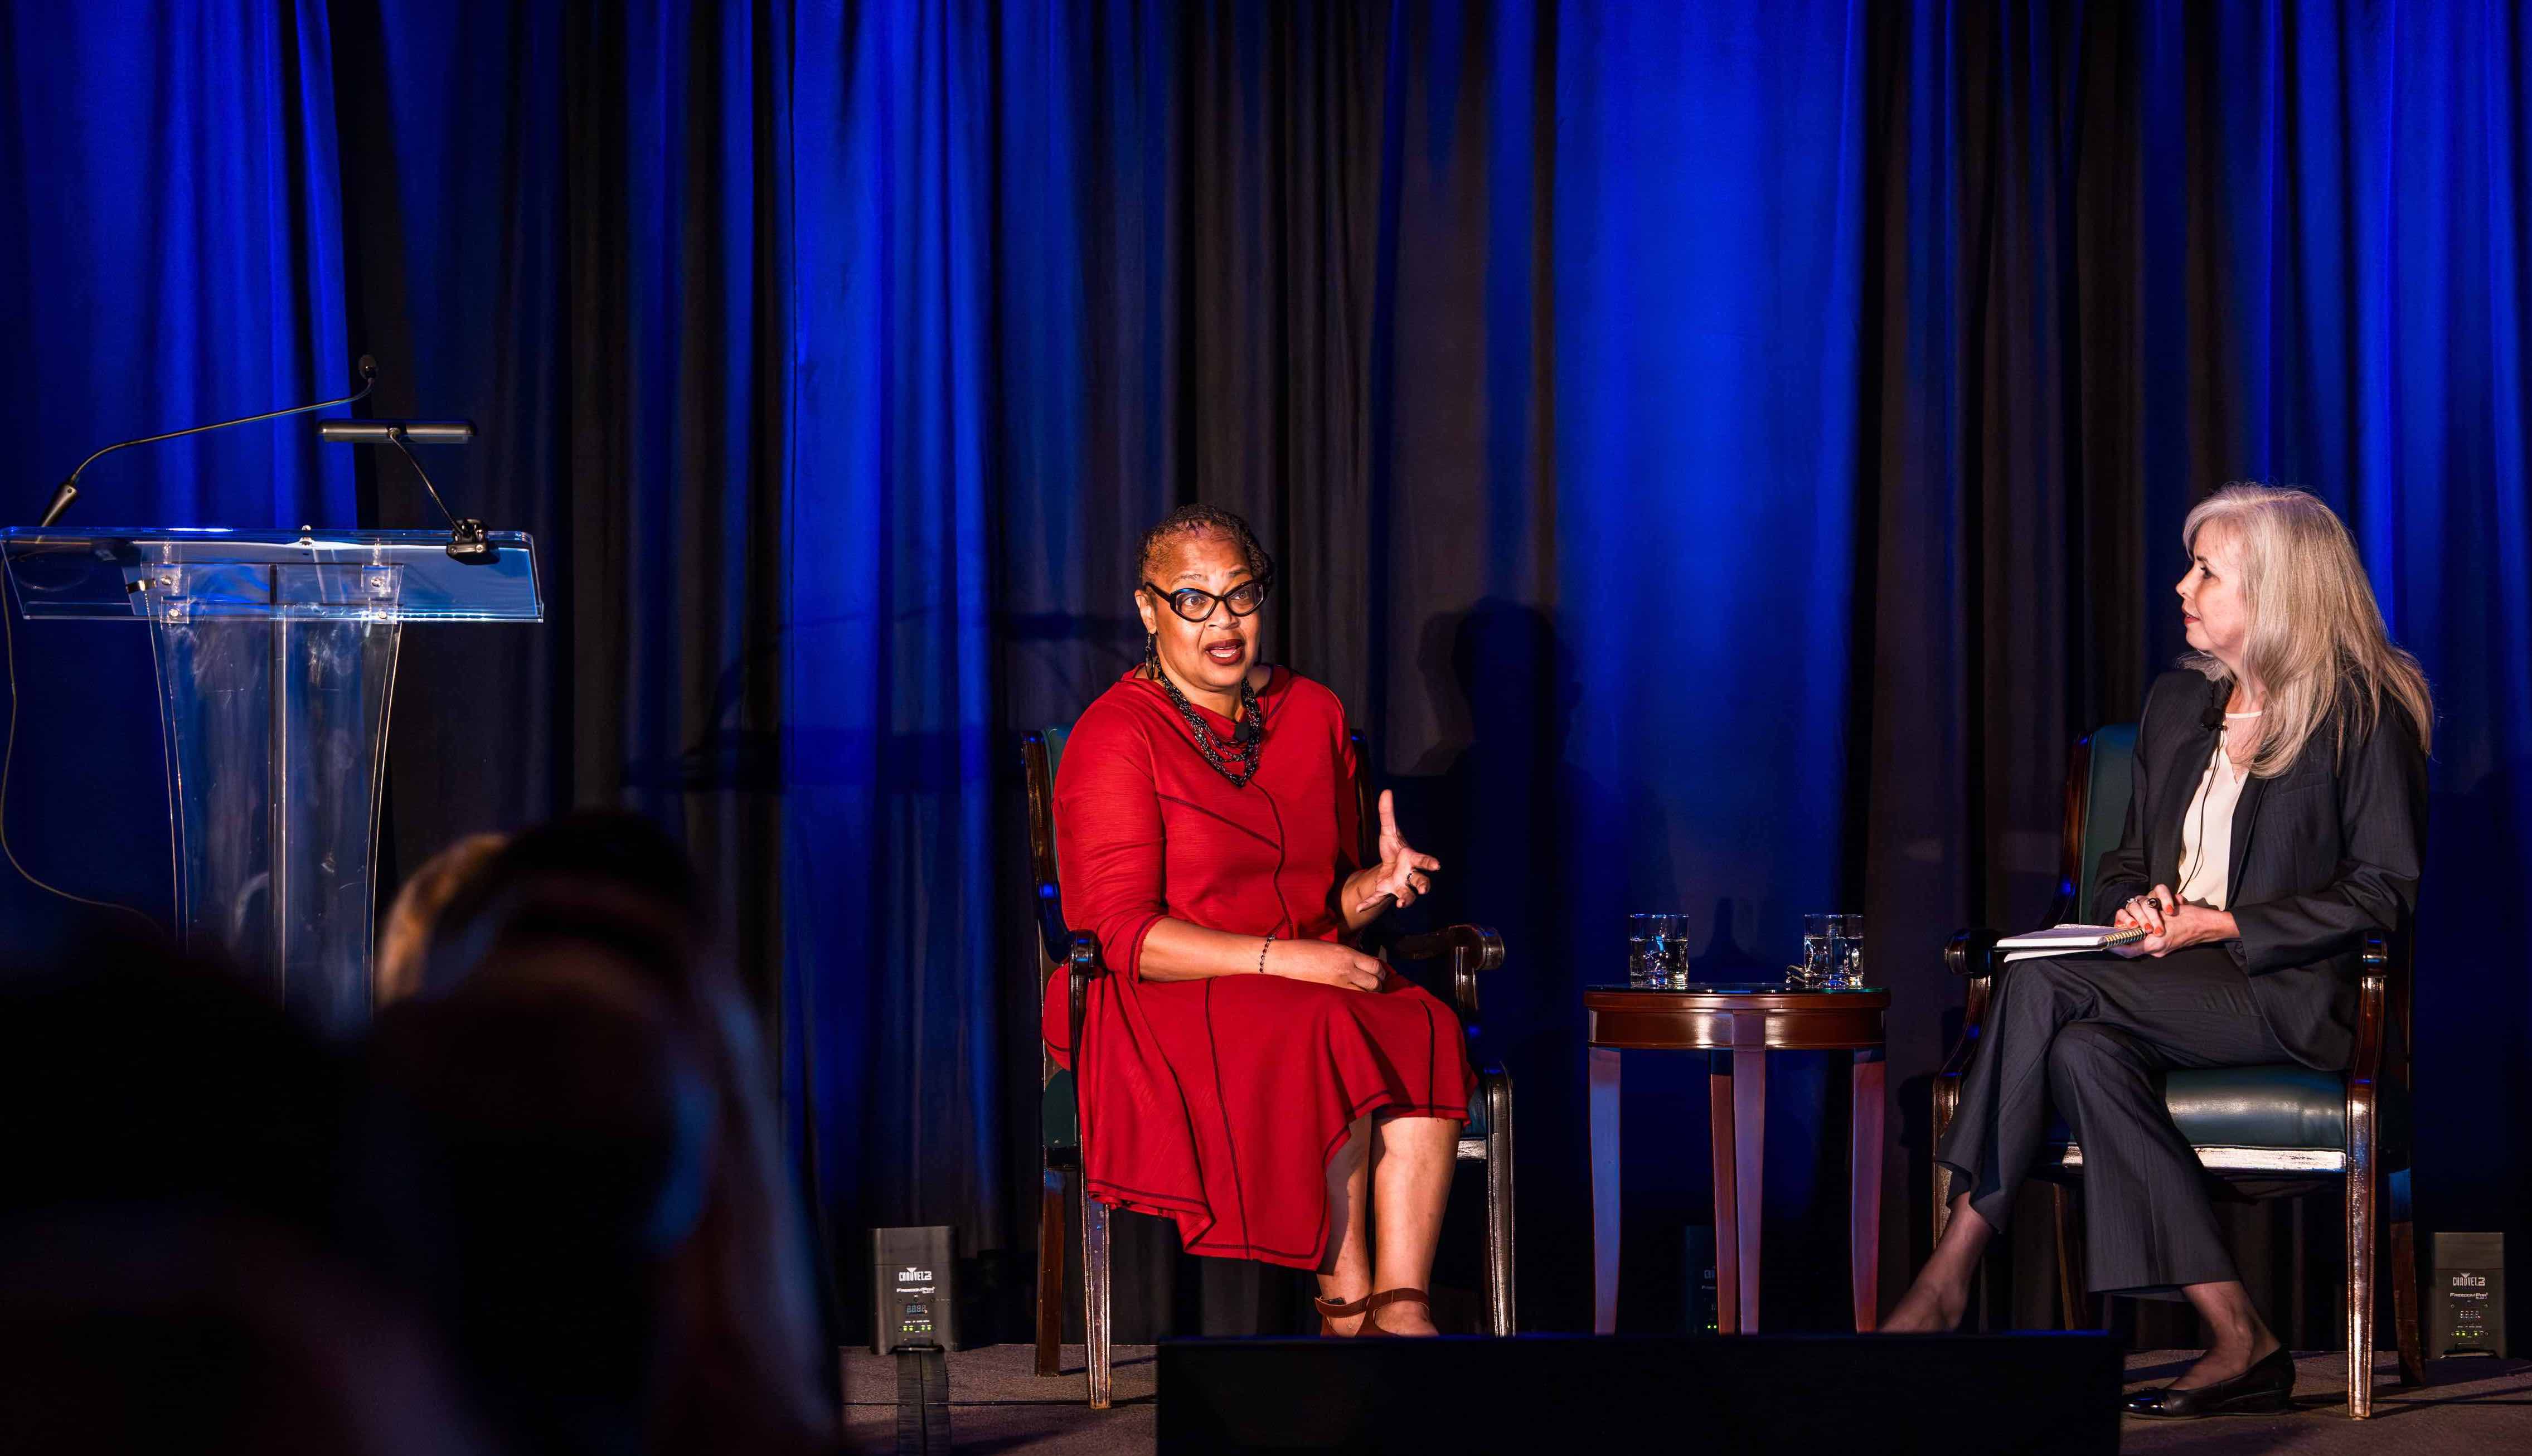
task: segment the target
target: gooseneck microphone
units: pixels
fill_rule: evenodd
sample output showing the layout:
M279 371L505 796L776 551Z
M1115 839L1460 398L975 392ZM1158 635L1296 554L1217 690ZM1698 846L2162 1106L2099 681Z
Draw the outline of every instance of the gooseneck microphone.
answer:
M357 402L372 393L378 371L374 357L363 355L357 365L363 381L360 389L350 396L183 429L117 442L98 449L75 468L56 489L37 526L45 529L57 524L80 493L77 484L86 470L103 455L126 448L247 424L296 415Z

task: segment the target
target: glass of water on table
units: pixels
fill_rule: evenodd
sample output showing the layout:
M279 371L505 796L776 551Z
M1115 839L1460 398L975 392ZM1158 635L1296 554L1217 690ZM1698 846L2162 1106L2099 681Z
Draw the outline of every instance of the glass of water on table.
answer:
M1864 915L1852 913L1814 913L1804 916L1804 940L1800 986L1816 990L1850 990L1863 988Z
M1683 913L1640 913L1630 916L1630 983L1639 988L1684 989L1690 981L1689 916Z

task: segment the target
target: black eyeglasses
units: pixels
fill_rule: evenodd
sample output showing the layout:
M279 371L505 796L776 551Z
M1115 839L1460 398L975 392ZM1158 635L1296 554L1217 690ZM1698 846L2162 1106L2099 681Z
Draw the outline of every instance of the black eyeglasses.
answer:
M1167 601L1174 612L1183 619L1199 622L1207 620L1213 615L1217 604L1228 607L1235 617L1246 617L1260 610L1269 593L1271 581L1252 580L1236 586L1227 593L1216 594L1190 587L1169 592L1147 581L1141 583L1142 588Z

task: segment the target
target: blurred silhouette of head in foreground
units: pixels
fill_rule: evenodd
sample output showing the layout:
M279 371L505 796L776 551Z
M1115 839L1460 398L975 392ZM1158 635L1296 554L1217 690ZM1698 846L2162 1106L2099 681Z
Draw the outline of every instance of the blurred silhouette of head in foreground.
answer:
M379 1266L390 1240L363 1195L364 1170L399 1161L354 1111L346 1059L220 968L144 942L114 938L78 946L49 964L0 970L0 1135L9 1146L9 1176L0 1179L0 1451L461 1453L487 1450L435 1337Z
M682 847L646 817L584 810L520 833L464 877L430 929L418 993L379 1017L374 1060L380 1088L412 1117L447 1176L441 1192L459 1269L452 1319L470 1369L506 1424L551 1446L594 1451L637 1435L647 1450L781 1451L817 1449L833 1429L817 1357L810 1285L750 1012L716 945L700 883Z

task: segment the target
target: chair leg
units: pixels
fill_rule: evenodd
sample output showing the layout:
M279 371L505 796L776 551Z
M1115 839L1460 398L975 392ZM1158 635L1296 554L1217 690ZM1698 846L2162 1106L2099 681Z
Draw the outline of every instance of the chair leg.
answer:
M2393 1300L2400 1381L2403 1387L2423 1386L2426 1382L2423 1361L2423 1344L2419 1320L2419 1286L2413 1224L2405 1218L2390 1224L2390 1257L2392 1266L2388 1272Z
M1940 1163L1932 1163L1929 1181L1933 1204L1931 1212L1929 1249L1939 1246L1947 1227L1949 1215L1950 1171ZM1951 1116L1943 1086L1938 1077L1933 1095L1931 1114L1931 1145L1938 1147Z
M1854 1328L1859 1332L1870 1332L1877 1328L1879 1290L1879 1255L1885 1087L1885 1065L1879 1048L1855 1052L1850 1071L1852 1098L1850 1137L1850 1273Z
M2061 1182L2050 1186L2056 1247L2056 1258L2061 1306L2061 1327L2068 1330L2093 1329L2093 1312L2087 1289L2083 1213L2078 1191Z
M2369 1116L2351 1116L2348 1130L2345 1203L2345 1233L2348 1275L2346 1320L2348 1408L2351 1419L2366 1420L2372 1415L2373 1373L2373 1314L2375 1300L2375 1253L2378 1235L2373 1129Z
M1726 1051L1708 1052L1709 1145L1711 1149L1710 1181L1715 1223L1716 1333L1730 1334L1741 1332L1740 1245L1735 1101L1735 1080L1732 1075L1733 1053Z
M1084 1316L1085 1360L1090 1409L1105 1410L1112 1406L1113 1379L1111 1336L1109 1211L1106 1205L1088 1195L1085 1176L1080 1181L1085 1310Z
M1065 1175L1053 1167L1043 1167L1040 1208L1036 1310L1035 1374L1050 1377L1060 1372L1065 1220L1064 1205Z
M1513 1104L1510 1076L1497 1070L1486 1088L1488 1121L1485 1176L1486 1190L1488 1276L1487 1301L1490 1333L1498 1337L1511 1337L1517 1327L1514 1258L1515 1252Z
M1588 1052L1589 1139L1591 1178L1594 1334L1614 1334L1620 1264L1621 1215L1620 1113L1621 1052L1612 1048L1593 1048ZM1725 1215L1718 1205L1718 1220Z
M1767 1065L1764 1049L1736 1047L1730 1054L1732 1067L1733 1136L1737 1225L1736 1257L1740 1333L1755 1333L1759 1330L1763 1211L1764 1119Z

